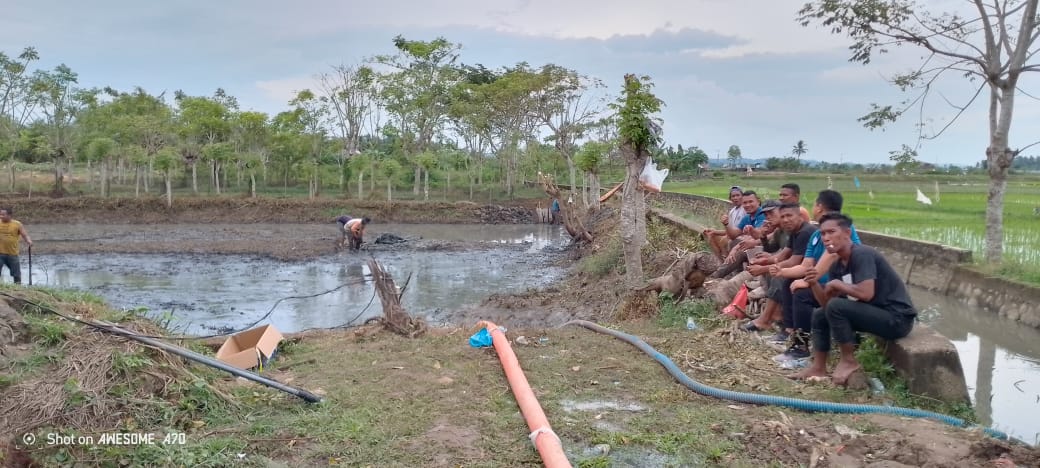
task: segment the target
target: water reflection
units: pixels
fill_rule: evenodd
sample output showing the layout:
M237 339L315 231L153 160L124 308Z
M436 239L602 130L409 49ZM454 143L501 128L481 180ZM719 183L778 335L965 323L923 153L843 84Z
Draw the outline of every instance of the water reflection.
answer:
M1034 444L1040 443L1040 330L1020 324L949 298L914 288L912 295L916 306L922 311L921 319L952 340L958 352L972 400L981 423L1006 432L1015 437Z

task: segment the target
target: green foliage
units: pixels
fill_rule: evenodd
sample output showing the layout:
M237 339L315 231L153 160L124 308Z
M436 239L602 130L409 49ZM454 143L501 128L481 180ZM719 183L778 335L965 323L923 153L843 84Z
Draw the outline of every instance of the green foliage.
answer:
M642 151L654 146L662 140L658 132L652 127L654 116L663 107L663 102L651 92L653 84L648 76L638 77L629 73L625 78L623 91L616 103L609 104L611 108L615 110L618 123L618 134L623 144L627 143L632 144L638 154Z
M612 237L603 244L602 248L583 258L578 267L579 271L597 278L605 275L612 271L619 269L622 265L622 245L619 237Z
M25 319L34 341L42 346L51 347L58 345L65 341L68 330L67 326L45 317L26 315Z
M918 151L903 143L901 150L889 152L890 156L889 159L895 162L895 169L897 173L904 174L912 171L919 167L921 163L918 158Z
M697 300L689 299L676 303L670 292L660 292L659 301L661 305L658 321L658 325L664 328L675 328L686 327L687 317L692 317L699 327L712 327L725 321L720 315L713 302L709 300Z

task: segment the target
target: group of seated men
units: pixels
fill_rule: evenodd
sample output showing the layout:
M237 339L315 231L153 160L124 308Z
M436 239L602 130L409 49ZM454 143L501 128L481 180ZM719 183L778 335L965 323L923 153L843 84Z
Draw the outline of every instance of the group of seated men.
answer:
M763 279L766 292L766 305L762 314L742 326L748 332L777 331L769 340L786 346L786 351L774 358L783 368L801 369L790 377L798 379L827 376L827 359L833 339L842 355L831 376L836 384L844 385L861 366L853 356L860 331L890 340L908 336L918 315L904 283L884 257L873 248L862 244L850 218L842 213L843 197L839 192L827 189L818 193L811 215L800 203L800 187L796 184L783 184L778 199L761 202L755 192L735 186L730 191L731 210L721 218L723 229L705 229L704 235L713 251L724 263L713 276L726 277L742 269Z

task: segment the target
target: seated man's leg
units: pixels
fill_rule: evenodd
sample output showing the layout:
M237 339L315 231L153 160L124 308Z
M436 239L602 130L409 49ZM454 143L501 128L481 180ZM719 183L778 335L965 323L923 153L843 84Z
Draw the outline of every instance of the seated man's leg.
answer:
M746 252L739 252L733 262L724 264L719 267L719 269L714 272L711 277L716 278L723 278L743 268L744 263L748 261Z
M816 308L815 296L813 296L810 289L803 288L792 294L792 296L798 296L799 307L792 307L793 337L793 346L798 347L806 356L808 354L813 315Z
M808 367L790 377L797 379L802 379L810 377L826 377L826 368L828 355L831 348L831 327L826 313L823 308L815 308L811 314L811 338L813 350L812 351L812 364Z
M831 327L831 332L841 351L841 359L835 369L833 377L835 383L845 384L850 376L859 369L860 365L854 356L856 341L855 332L860 331L874 334L886 339L896 339L908 335L914 323L914 317L893 312L865 303L842 298L835 298L830 300L824 310Z

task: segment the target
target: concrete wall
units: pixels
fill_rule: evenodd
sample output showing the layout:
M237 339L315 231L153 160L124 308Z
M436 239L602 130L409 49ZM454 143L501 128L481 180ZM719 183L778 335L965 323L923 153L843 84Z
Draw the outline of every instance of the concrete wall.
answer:
M972 255L971 251L928 242L914 240L858 230L863 243L874 247L881 251L907 284L954 297L966 303L1040 329L1040 288L1022 284L1000 278L990 277L971 269ZM725 200L695 195L666 192L653 195L650 200L666 209L677 209L696 214L705 219L716 220L729 209L729 202ZM700 223L682 222L676 218L666 219L673 223L696 227Z

